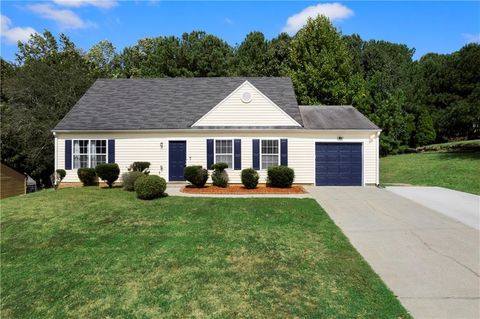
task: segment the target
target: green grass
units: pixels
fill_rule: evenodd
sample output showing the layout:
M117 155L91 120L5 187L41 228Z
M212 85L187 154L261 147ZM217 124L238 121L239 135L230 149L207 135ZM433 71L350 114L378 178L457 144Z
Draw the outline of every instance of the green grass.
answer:
M380 159L380 177L381 183L386 185L397 184L405 184L429 186L439 186L480 195L480 153L452 153L439 152L435 153L420 153L389 156Z
M1 201L1 246L2 250L1 299L2 318L98 318L102 317L119 318L175 317L220 318L244 317L267 318L306 317L315 318L406 318L408 314L391 292L354 249L346 238L321 208L312 199L245 199L168 197L152 201L138 201L133 194L117 189L99 189L94 187L41 192Z

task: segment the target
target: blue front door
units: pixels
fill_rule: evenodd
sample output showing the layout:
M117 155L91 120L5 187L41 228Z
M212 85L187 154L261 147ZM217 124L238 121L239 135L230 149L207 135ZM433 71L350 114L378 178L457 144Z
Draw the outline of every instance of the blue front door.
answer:
M362 186L362 143L316 143L315 147L316 163L315 167L316 177L316 186Z
M169 141L169 181L185 181L183 174L184 168L186 164L186 141Z

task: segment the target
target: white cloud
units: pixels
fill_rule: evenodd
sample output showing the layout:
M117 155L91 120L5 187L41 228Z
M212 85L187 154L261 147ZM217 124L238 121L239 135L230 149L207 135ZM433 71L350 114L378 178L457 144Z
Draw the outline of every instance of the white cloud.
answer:
M55 21L59 24L61 28L66 29L76 29L85 28L95 25L91 22L82 20L77 14L70 10L64 9L58 9L48 4L37 4L28 6L31 11L38 14L41 18L49 19Z
M282 31L290 34L294 34L301 28L305 25L309 17L314 18L319 15L323 15L327 17L331 20L338 20L347 18L353 15L353 11L349 8L339 3L323 3L307 7L300 12L293 15L288 18L286 24L282 30Z
M480 33L475 34L465 33L467 34L463 34L464 38L466 39L468 43L480 43Z
M86 6L94 6L99 8L108 9L113 7L117 5L119 3L115 0L53 0L53 2L59 5L69 7L77 7L75 8Z
M37 33L36 29L29 27L11 27L12 24L10 19L6 16L0 14L0 31L1 37L5 39L9 43L17 43L18 41L25 42L29 39L31 34Z
M230 25L232 25L234 23L233 20L229 19L231 18L225 17L224 21L226 21L224 22Z

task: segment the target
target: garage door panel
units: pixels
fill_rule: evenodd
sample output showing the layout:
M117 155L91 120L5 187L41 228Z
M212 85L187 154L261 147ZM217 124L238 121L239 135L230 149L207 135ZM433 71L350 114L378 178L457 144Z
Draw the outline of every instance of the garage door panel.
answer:
M345 186L362 185L362 143L316 143L315 147L316 159L316 185L331 185Z

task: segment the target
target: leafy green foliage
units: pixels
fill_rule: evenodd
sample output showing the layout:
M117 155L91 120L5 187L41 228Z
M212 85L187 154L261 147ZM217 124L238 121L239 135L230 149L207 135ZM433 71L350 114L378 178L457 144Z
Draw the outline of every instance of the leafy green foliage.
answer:
M148 170L151 164L152 163L148 162L144 161L146 162L134 162L130 165L129 170L131 171L135 171L142 172L148 174Z
M98 185L98 178L97 176L94 168L79 168L77 171L77 175L79 179L83 184L83 186L93 186Z
M135 182L137 179L138 178L145 175L143 172L137 171L130 171L122 174L122 181L123 185L122 186L124 190L128 191L132 191L136 190L134 188Z
M155 175L144 175L137 178L134 184L134 188L137 195L137 198L145 200L149 200L161 197L164 193L166 189L166 183L165 179L159 176Z
M223 162L219 162L212 165L212 169L214 170L212 173L212 185L220 187L224 187L224 188L228 186L229 178L228 173L224 169L228 168L228 164Z
M241 180L243 185L248 189L254 189L257 187L259 179L259 175L257 171L252 168L246 168L241 171Z
M293 183L295 175L294 176L294 171L292 168L285 166L274 166L267 169L268 182L272 187L276 187L285 188L290 187Z
M114 182L118 179L120 171L118 164L114 163L105 163L101 164L98 164L95 169L95 171L98 177L106 182L110 189L111 188L112 188Z
M66 175L66 171L63 169L57 169L56 172L58 175L61 182L65 177Z
M349 86L352 76L352 59L347 47L340 34L326 16L317 16L315 19L309 18L306 25L298 32L291 42L291 48L287 73L291 77L295 87L298 101L302 104L308 105L313 104L329 104L334 105L345 104L349 102Z
M66 175L66 171L63 169L57 169L55 172L54 176L52 177L54 181L54 186L55 190L58 189L61 183L65 177Z
M436 135L434 128L432 119L427 111L423 111L417 119L416 132L415 136L417 145L426 145L431 143L435 141Z
M204 187L208 179L208 171L200 166L188 166L184 168L184 178L194 186L200 188Z

